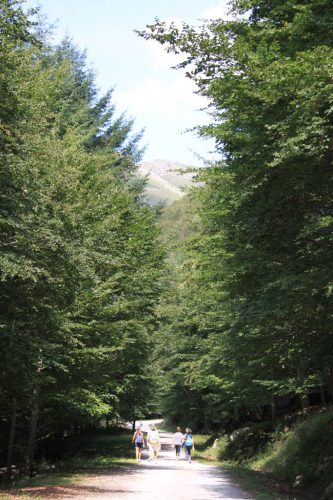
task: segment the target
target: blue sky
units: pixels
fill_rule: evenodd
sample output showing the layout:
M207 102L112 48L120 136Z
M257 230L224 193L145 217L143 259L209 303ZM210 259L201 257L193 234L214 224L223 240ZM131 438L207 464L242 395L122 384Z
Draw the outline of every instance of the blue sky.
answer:
M194 94L195 88L190 80L186 79L182 71L170 69L177 61L175 56L168 55L159 44L141 39L134 33L135 29L142 30L157 17L163 20L185 21L191 24L196 24L200 18L226 17L228 0L29 0L25 3L29 7L39 5L50 23L56 23L55 42L67 34L71 36L80 49L87 49L87 59L96 72L96 82L102 93L112 87L114 88L114 102L119 113L124 111L135 120L136 129L146 128L142 144L147 146L144 160L163 159L176 161L190 165L201 165L202 161L198 159L197 154L209 160L209 153L214 147L212 142L197 138L195 134L184 132L198 124L208 123L209 118L206 112L200 111L207 104L203 98Z

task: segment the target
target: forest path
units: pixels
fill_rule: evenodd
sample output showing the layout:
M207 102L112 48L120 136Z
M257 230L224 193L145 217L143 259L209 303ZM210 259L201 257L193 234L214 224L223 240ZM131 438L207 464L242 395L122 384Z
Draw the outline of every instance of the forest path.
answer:
M148 448L144 449L141 462L133 467L126 467L113 471L109 474L88 475L83 477L78 484L50 486L46 488L25 488L20 494L29 495L30 498L76 500L94 499L99 500L105 499L120 500L215 500L219 499L232 500L250 499L250 497L235 486L219 467L200 463L195 461L190 464L185 460L184 456L177 462L175 458L175 452L171 445L172 441L172 434L160 431L162 448L155 463L148 461Z

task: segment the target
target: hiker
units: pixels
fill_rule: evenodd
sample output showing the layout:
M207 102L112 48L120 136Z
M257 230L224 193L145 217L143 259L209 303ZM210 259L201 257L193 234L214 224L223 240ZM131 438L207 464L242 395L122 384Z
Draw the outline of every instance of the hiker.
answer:
M189 463L191 463L191 452L192 448L194 451L194 440L192 435L192 431L190 428L186 428L186 433L183 439L183 441L185 448L185 456Z
M161 448L160 437L155 425L153 424L152 423L150 430L148 431L147 438L147 443L149 447L150 453L150 455L149 460L153 460L156 461L157 459L157 453Z
M141 457L142 449L144 446L144 436L141 430L141 428L142 427L138 426L132 438L132 443L134 443L135 447L136 455L136 459L137 461L141 461Z
M176 455L176 460L178 461L180 457L182 445L183 444L184 436L182 432L180 427L178 427L177 426L176 431L173 437L173 446L175 447Z

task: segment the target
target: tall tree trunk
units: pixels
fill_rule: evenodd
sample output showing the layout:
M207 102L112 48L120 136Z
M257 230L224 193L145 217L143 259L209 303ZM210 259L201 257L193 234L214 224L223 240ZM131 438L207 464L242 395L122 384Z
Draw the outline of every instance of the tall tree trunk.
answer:
M302 411L305 413L309 406L308 395L306 393L302 393L300 394L299 395L300 403Z
M13 456L14 444L15 431L16 427L17 404L17 399L13 396L12 402L12 406L10 426L7 455L7 464L5 476L5 480L10 480L11 476Z
M236 405L233 409L233 414L235 423L238 423L239 419L239 413L238 408Z
M30 429L29 434L27 454L27 472L30 478L33 472L34 458L36 439L37 425L39 409L39 387L37 383L33 390L32 404L31 408Z
M271 418L273 430L275 428L276 424L276 404L275 397L273 394L271 402Z
M13 396L12 401L11 416L8 443L7 456L6 471L4 477L5 481L6 480L11 478L12 465L14 448L14 442L16 426L17 406L17 399ZM15 328L15 319L13 319L12 324L11 332L12 334L10 339L9 348L11 352L13 344L13 340Z
M327 383L329 393L329 397L331 400L332 403L333 401L333 380L332 369L330 368L328 368L328 385Z
M209 433L209 410L207 406L208 405L205 405L204 416L204 433L207 434Z
M324 407L326 407L326 400L325 396L324 387L322 383L320 385L320 392L321 402Z
M309 404L308 395L306 392L300 392L299 395L300 403L302 411L305 412L308 408ZM305 372L304 365L303 361L301 361L297 369L297 377L299 381L300 385L303 385L305 377Z

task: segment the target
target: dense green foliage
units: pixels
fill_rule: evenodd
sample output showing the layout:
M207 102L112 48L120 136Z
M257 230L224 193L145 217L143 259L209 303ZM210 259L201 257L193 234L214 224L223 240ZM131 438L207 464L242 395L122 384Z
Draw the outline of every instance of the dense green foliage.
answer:
M332 409L310 416L289 427L270 433L261 426L250 426L233 436L233 440L227 437L220 438L218 448L216 449L219 457L227 466L242 462L242 468L250 472L260 472L261 477L264 472L270 476L272 482L285 488L293 498L312 498L329 499L332 495L332 485L333 416ZM251 458L245 462L243 460Z
M196 189L203 230L187 244L188 258L180 269L181 277L175 289L177 299L163 328L167 377L171 381L167 400L173 408L174 419L189 422L199 427L234 429L250 421L270 421L273 428L277 419L310 405L326 405L332 401L333 376L332 297L333 274L331 253L332 245L333 204L332 95L333 39L328 24L333 14L333 3L328 0L238 0L233 2L234 21L209 21L197 29L184 24L182 29L156 20L141 36L164 43L168 51L184 54L184 61L179 65L197 83L198 91L209 98L212 123L197 130L200 134L214 138L222 159L198 175L204 186Z
M332 411L328 411L314 416L299 424L289 431L264 461L262 468L267 471L273 473L276 477L287 480L289 484L293 485L297 476L299 485L308 489L313 488L318 491L319 495L326 490L328 494L324 498L330 498L332 491L332 487L333 425L333 416Z
M170 51L184 54L183 67L209 101L212 123L197 130L200 135L214 138L221 160L197 173L199 182L189 197L166 208L160 225L165 237L161 241L156 220L159 209L151 210L142 201L143 184L135 176L140 136L132 133L133 122L124 115L116 116L111 91L100 98L84 55L67 39L56 47L49 44L39 23L35 28L16 0L0 0L0 305L0 440L8 444L7 464L26 462L31 473L36 442L41 453L55 440L105 419L142 417L162 400L164 410L174 423L229 432L244 427L228 450L236 456L243 445L247 457L265 446L268 432L288 426L311 406L328 406L333 399L332 268L333 183L332 32L333 3L329 0L233 0L234 21L213 21L196 28L184 25L182 29L157 21L141 36L159 41ZM295 440L293 448L302 451L303 442L313 446L313 428ZM161 246L168 247L167 272L163 272ZM1 464L7 461L3 450Z
M143 185L135 177L136 164L140 157L139 134L132 134L133 122L124 115L116 116L111 93L99 98L91 70L87 66L84 55L67 39L57 46L50 45L43 34L44 26L30 22L32 13L25 15L20 2L13 0L0 0L0 205L1 209L0 272L1 285L0 336L0 418L1 462L5 464L5 451L8 446L8 466L14 460L22 463L26 456L29 473L32 468L36 440L41 451L49 440L75 432L102 419L139 417L146 412L153 386L150 368L143 364L151 357L151 334L154 323L154 306L159 295L162 254L155 214L141 202Z
M191 196L187 196L169 205L163 210L160 221L161 231L161 239L166 249L167 255L163 294L160 303L156 309L156 313L159 320L159 327L155 334L155 362L157 369L159 388L159 397L162 413L168 420L185 426L188 422L189 408L194 411L194 399L201 401L200 394L189 387L184 387L184 369L186 360L192 349L190 336L192 321L188 318L193 294L193 287L183 281L183 271L188 268L188 253L186 247L186 243L189 239L194 238L200 227L199 217L196 213L197 203ZM185 296L190 301L187 305Z

